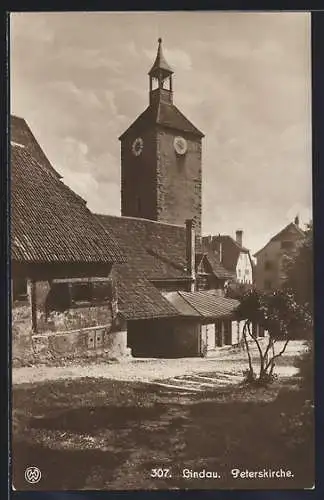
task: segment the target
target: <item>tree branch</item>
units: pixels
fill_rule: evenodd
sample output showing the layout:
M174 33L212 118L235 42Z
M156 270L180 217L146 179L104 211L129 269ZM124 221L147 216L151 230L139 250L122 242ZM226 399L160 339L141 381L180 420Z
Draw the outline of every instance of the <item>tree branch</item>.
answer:
M254 373L253 368L251 356L249 349L248 342L246 336L246 331L247 325L249 320L246 320L243 327L243 336L247 352L248 356L249 368L251 373Z
M288 338L285 342L285 343L282 349L279 353L272 357L270 361L267 364L265 369L267 370L270 365L274 360L282 355L285 351L287 346L290 339Z

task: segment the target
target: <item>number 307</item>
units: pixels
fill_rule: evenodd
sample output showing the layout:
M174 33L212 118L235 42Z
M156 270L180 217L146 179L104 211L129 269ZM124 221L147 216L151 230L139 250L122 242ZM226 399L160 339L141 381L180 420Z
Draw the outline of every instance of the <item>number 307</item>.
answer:
M170 478L171 476L170 469L166 468L158 468L156 469L152 469L151 472L151 477L160 478Z

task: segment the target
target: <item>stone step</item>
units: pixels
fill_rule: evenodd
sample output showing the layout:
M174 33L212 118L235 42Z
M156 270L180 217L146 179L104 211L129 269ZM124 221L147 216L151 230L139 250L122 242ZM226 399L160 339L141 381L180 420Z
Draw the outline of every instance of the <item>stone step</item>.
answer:
M169 389L177 389L183 391L189 392L191 391L198 392L202 392L203 389L195 387L188 387L171 384L162 383L158 382L155 382L155 385Z

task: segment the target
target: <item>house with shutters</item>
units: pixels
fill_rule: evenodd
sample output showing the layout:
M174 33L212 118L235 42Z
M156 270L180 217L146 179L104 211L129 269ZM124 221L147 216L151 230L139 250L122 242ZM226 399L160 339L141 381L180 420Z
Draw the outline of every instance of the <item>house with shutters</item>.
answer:
M286 256L290 255L296 251L298 247L303 241L305 237L304 231L301 229L298 216L297 215L293 222L291 222L270 239L265 246L255 253L256 262L255 271L255 277L256 287L261 290L272 290L280 287L285 279L284 265Z

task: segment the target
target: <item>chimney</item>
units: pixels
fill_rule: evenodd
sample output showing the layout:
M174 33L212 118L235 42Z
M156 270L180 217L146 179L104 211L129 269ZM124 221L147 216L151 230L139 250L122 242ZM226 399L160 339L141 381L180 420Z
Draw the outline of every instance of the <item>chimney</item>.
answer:
M241 230L237 230L236 233L236 242L241 246L242 246L243 236L243 231Z
M192 218L191 219L186 220L186 252L187 270L191 277L190 291L194 291L195 289L196 274L195 267L195 232Z
M219 262L222 263L223 251L222 247L222 243L220 240L219 245Z
M297 215L294 220L295 225L298 227L299 227L299 221L300 223L299 218L299 216Z

